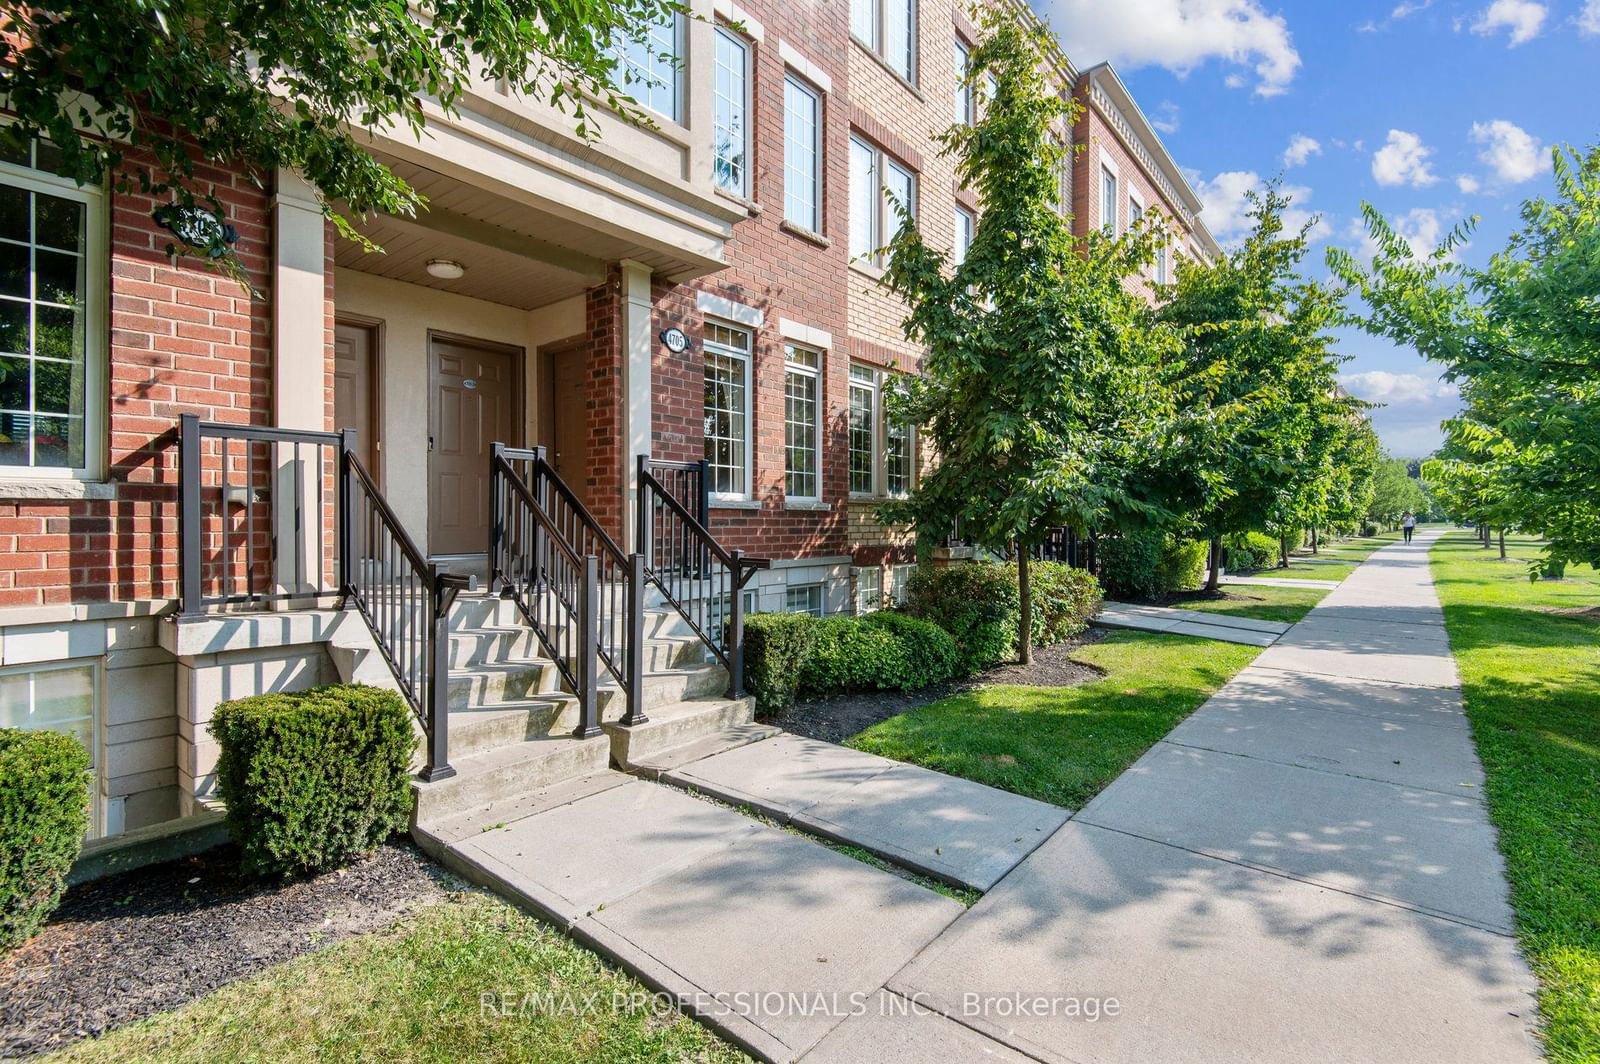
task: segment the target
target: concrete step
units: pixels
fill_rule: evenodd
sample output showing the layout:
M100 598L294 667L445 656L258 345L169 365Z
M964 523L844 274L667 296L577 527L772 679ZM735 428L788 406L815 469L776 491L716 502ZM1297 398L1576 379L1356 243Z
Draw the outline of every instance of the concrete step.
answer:
M668 669L648 671L645 678L643 703L647 714L653 715L656 707L698 699L719 697L726 693L728 685L727 671L719 664L695 664ZM609 673L602 671L601 676L604 681L596 688L601 719L622 716L624 698L620 687L610 677Z
M532 629L522 625L489 626L450 632L450 662L452 669L508 659L526 659L541 656L542 649Z
M534 739L570 736L578 724L580 716L576 697L564 692L554 692L539 698L454 709L448 714L449 746L452 759L469 756Z
M603 734L584 740L566 737L535 739L451 759L456 775L434 783L412 781L416 799L415 824L423 825L442 820L474 808L517 797L535 789L607 769L611 753L611 739Z
M663 775L688 764L783 734L782 729L775 726L752 722L728 727L683 744L651 752L637 751L629 769L630 773L659 781Z
M560 689L560 674L554 663L546 659L529 659L484 663L451 671L448 684L449 708L453 711L557 693Z
M647 722L627 728L613 721L602 721L602 729L610 736L613 762L621 770L630 771L650 758L727 730L751 724L754 718L754 698L748 696L741 699L703 698L665 703L649 707Z

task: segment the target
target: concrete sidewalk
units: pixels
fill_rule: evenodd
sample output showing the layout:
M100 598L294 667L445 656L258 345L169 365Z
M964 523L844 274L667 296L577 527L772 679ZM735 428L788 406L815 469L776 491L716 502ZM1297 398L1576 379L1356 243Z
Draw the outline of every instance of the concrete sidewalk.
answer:
M1459 689L1426 559L1433 534L1377 552L1320 605L1038 849L890 981L890 987L1011 1048L1046 1061L1439 1061L1505 1064L1536 1061L1534 980L1516 948L1501 861L1481 797L1482 777L1461 708ZM1093 1022L1044 1009L1023 1015L1002 1006L1020 994L1117 999L1121 1014Z
M1263 647L1271 645L1291 627L1285 623L1175 608L1107 601L1091 622L1101 627L1118 628L1211 638L1221 641Z

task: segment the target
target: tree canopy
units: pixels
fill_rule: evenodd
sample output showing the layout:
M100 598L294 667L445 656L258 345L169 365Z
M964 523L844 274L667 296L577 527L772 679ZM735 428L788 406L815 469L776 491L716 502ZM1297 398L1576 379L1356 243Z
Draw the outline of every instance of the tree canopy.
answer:
M1142 229L1118 238L1105 233L1074 238L1065 205L1058 202L1063 150L1052 132L1072 111L1044 72L1045 35L994 13L971 57L968 78L991 87L982 114L972 126L955 125L941 136L942 151L955 159L959 182L979 195L984 208L965 258L958 264L927 242L915 219L902 210L902 225L891 244L885 284L908 302L905 336L925 346L921 377L913 378L893 413L918 426L936 460L907 500L884 506L885 520L913 524L925 546L939 543L956 526L991 551L1018 551L1025 572L1027 552L1057 528L1083 529L1157 512L1130 487L1130 475L1164 426L1167 397L1156 372L1168 349L1168 331L1155 328L1147 304L1123 282L1153 257L1153 242Z
M1253 230L1240 246L1210 263L1184 263L1158 309L1158 320L1182 336L1181 348L1166 368L1177 414L1160 458L1158 479L1169 510L1186 515L1192 531L1214 542L1231 533L1269 529L1283 536L1326 520L1355 486L1337 464L1357 445L1364 405L1339 391L1336 372L1341 363L1327 331L1337 317L1337 294L1299 273L1307 251L1307 229L1286 234L1282 217L1289 202L1275 183L1250 198ZM1214 549L1211 586L1215 585L1219 560Z
M650 23L684 7L668 0L446 0L276 0L70 0L45 5L7 4L0 12L0 88L16 121L0 129L0 140L14 149L42 137L60 154L60 169L84 184L110 180L193 207L210 196L195 163L238 164L263 172L280 166L298 171L320 192L326 213L347 236L359 239L344 212L413 214L422 198L366 150L356 131L397 126L420 130L429 104L453 114L470 84L493 81L572 115L579 136L592 136L591 100L640 122L648 119L618 84L614 40L642 38Z
M1484 267L1467 266L1454 257L1471 227L1460 228L1438 249L1419 258L1372 206L1363 210L1379 253L1365 266L1344 250L1329 251L1329 266L1358 293L1365 307L1351 318L1369 331L1412 346L1445 369L1445 376L1460 385L1464 413L1446 422L1447 446L1423 471L1457 507L1472 510L1474 519L1521 528L1545 538L1547 562L1600 564L1600 360L1600 147L1583 152L1555 151L1556 196L1525 201L1520 212L1521 226Z

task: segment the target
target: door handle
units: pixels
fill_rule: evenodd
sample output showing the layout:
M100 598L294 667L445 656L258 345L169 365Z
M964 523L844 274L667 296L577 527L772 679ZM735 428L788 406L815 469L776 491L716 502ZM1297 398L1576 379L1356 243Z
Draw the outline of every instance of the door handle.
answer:
M428 453L432 453L434 450L434 436L430 434L427 438Z

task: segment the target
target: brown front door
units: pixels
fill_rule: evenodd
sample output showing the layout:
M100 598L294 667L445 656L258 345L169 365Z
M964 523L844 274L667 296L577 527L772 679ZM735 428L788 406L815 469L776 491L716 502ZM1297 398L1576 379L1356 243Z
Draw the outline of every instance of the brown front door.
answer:
M334 426L336 430L353 429L357 435L357 456L369 473L377 477L377 428L375 383L376 379L375 361L377 357L376 330L369 326L339 320L336 324L335 343L335 381Z
M488 467L491 445L496 441L516 446L521 442L519 405L517 401L517 370L523 354L517 349L434 335L430 338L432 370L430 406L429 501L429 553L433 555L480 554L486 552L489 517Z
M589 502L587 494L587 412L585 400L585 355L583 350L570 350L550 356L552 379L550 390L554 425L552 462L558 474L585 505Z

